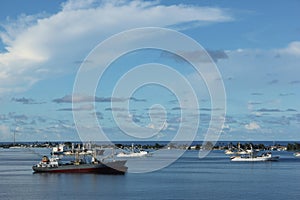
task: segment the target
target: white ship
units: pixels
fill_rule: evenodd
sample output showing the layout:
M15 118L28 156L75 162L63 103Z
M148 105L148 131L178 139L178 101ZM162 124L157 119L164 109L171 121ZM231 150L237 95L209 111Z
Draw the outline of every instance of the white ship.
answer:
M260 155L257 155L257 152L253 151L253 149L251 145L251 150L249 154L238 156L233 156L230 158L232 162L233 161L248 161L252 162L261 161L277 161L279 160L279 156L273 156L271 152L267 152Z

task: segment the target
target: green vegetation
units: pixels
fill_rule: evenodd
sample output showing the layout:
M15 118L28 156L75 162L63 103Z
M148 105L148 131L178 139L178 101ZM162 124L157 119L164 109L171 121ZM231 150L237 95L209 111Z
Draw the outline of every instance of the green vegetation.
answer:
M158 142L153 144L141 144L135 143L133 148L142 149L151 149L156 150L165 148L166 149L175 149L198 150L202 149L205 150L224 150L231 149L235 150L239 148L245 150L253 148L253 149L266 150L279 150L296 151L300 151L300 143L289 143L286 145L275 144L267 146L261 143L260 144L246 143L233 142L227 143L228 142L218 143L215 146L212 141L208 141L202 144L200 143L191 145L180 143L176 143L162 144ZM25 143L27 142L19 143L0 143L0 148L20 147L23 148L29 147L40 148L51 148L56 146L62 142L39 142ZM71 148L73 143L75 149L79 146L83 144L79 142L63 142L64 143L67 148ZM118 143L114 145L118 148L125 149L125 148L130 149L132 148L132 144L126 144ZM110 148L115 147L111 144L107 145L103 144L102 145L94 144L93 143L92 147L99 147Z
M292 144L288 143L287 148L288 151L299 151L300 149L300 143L296 143Z

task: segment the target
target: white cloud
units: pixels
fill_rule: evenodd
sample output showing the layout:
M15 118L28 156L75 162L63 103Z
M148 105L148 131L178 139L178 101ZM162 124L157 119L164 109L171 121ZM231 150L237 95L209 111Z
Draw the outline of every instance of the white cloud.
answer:
M278 50L279 53L288 54L299 56L300 56L300 41L294 41L290 43L286 48Z
M255 122L250 122L250 123L245 125L245 128L248 130L256 130L261 128L260 125Z
M10 132L10 128L8 126L4 125L0 125L0 140L3 141L12 141L13 137L11 133Z
M155 2L131 1L133 2L121 1L114 1L113 3L89 0L88 1L78 0L70 0L62 5L62 10L51 16L38 15L32 16L20 16L16 22L9 23L4 26L5 31L0 34L0 38L4 44L6 52L0 54L0 93L11 92L17 92L26 90L38 81L54 74L59 73L64 73L72 70L75 61L82 60L93 47L103 40L111 35L127 29L149 26L167 27L194 22L221 22L233 20L228 14L219 8L199 7L181 5L172 5L168 6L160 5Z
M228 58L219 60L217 64L223 77L233 77L231 82L227 81L226 85L229 92L239 91L239 97L245 101L260 101L265 100L263 103L273 97L273 98L278 97L279 93L294 93L295 88L291 87L287 88L287 83L296 82L299 80L298 74L300 73L300 69L298 64L300 60L300 41L297 42L293 42L287 45L287 48L277 48L265 50L263 49L239 49L231 51L226 51ZM257 96L252 95L250 100L248 95L256 93L261 94L259 100ZM251 111L251 109L254 105L248 105ZM275 84L269 84L271 83L277 83ZM275 85L277 89L274 89Z

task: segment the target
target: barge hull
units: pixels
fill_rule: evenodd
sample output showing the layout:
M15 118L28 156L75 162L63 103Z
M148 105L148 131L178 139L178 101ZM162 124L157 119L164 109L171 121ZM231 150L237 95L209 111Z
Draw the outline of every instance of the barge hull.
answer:
M115 161L117 162L111 162L104 164L103 163L97 164L90 164L70 165L60 165L57 167L43 167L33 166L32 168L35 173L87 173L108 174L123 174L127 171L127 167L125 166L125 162L119 161Z

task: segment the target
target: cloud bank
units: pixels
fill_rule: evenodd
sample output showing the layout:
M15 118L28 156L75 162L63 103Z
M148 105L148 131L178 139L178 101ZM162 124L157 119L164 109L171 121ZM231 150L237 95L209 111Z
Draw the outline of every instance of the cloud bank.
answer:
M214 8L182 5L159 5L155 2L133 1L115 1L111 2L107 1L79 0L71 0L62 4L62 8L59 12L49 16L42 14L31 16L22 15L16 21L9 21L3 25L4 31L0 32L0 38L4 44L5 52L0 53L0 94L25 91L38 81L57 74L66 73L74 70L75 61L79 59L83 60L89 51L97 45L101 41L115 33L133 28L150 26L163 27L173 27L188 28L190 23L199 22L198 27L202 22L209 23L214 23L230 21L232 18L226 11L219 8Z

